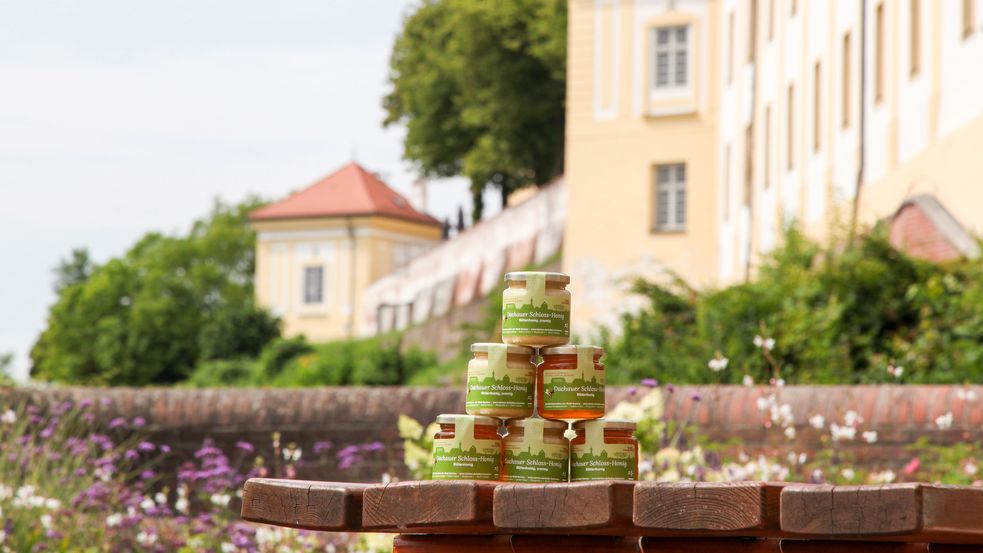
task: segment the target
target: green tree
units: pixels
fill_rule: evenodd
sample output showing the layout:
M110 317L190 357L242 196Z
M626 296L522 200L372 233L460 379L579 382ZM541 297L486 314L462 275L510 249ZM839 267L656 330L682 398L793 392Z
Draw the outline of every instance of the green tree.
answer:
M513 190L530 184L542 185L563 171L563 158L567 0L424 0L407 18L393 48L390 64L390 91L383 101L387 114L384 124L406 124L404 156L415 163L422 175L433 177L465 176L470 179L475 204L474 218L481 218L481 193L488 184L499 188L504 196Z
M122 385L140 385L177 382L185 379L200 360L254 356L268 342L279 335L279 321L253 304L253 283L255 236L247 223L247 213L261 204L254 198L235 206L217 202L208 216L195 222L187 236L168 236L149 232L125 254L93 269L86 279L63 286L49 314L48 324L31 351L33 377L67 383Z
M94 270L95 266L90 257L88 250L85 248L74 248L68 258L61 260L54 270L55 278L54 288L56 293L69 286L82 283L89 278Z

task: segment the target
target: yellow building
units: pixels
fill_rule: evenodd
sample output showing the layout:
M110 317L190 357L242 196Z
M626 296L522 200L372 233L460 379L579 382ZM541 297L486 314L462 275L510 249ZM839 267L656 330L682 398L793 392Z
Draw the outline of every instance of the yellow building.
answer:
M285 336L302 334L315 342L352 337L363 317L362 298L364 289L371 283L438 243L441 238L441 224L433 218L414 209L407 200L356 163L350 163L323 179L281 201L254 211L250 216L257 238L255 290L258 303L283 319Z
M856 198L861 225L894 215L901 207L930 205L906 200L927 193L964 227L983 234L983 186L979 185L978 167L983 135L983 0L571 0L569 24L566 181L569 192L563 268L573 276L575 330L610 323L617 309L632 307L612 299L623 298L616 281L625 277L675 273L696 287L725 285L751 277L762 255L777 246L783 225L796 221L816 237L827 233L835 223L848 220Z

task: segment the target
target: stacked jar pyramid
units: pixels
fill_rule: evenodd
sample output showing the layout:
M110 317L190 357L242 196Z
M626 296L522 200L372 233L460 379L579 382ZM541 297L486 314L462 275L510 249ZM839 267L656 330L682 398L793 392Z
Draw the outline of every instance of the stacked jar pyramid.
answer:
M635 422L605 418L605 368L602 363L603 349L597 346L569 344L571 299L568 274L544 272L514 272L504 275L507 286L503 293L502 343L477 343L470 346L474 357L468 364L466 415L438 415L440 429L433 439L433 479L454 480L497 480L513 482L542 483L615 479L636 480L638 469L638 444L634 436Z

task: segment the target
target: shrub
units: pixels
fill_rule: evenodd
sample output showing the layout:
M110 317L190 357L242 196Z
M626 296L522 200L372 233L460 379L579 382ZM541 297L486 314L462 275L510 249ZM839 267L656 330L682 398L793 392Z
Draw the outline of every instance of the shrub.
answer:
M645 376L684 383L739 382L746 373L758 381L781 377L801 383L864 383L888 381L951 383L979 380L983 371L983 261L965 260L938 265L911 258L890 246L884 228L876 228L858 238L853 247L822 247L791 228L785 235L784 245L765 259L756 280L720 290L695 291L679 280L666 285L638 281L634 291L649 298L651 306L637 314L623 316L619 333L603 332L613 382L634 381ZM717 372L708 368L709 360L728 358L729 370Z

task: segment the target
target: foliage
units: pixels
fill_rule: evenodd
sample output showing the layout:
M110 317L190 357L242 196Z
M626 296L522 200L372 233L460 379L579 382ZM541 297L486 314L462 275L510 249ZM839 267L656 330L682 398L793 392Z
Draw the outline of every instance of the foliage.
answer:
M886 381L950 383L981 380L983 367L983 260L967 260L938 265L914 259L892 248L882 227L860 236L853 247L819 246L794 229L787 231L783 245L764 260L757 280L720 290L697 292L680 281L665 285L639 281L634 290L652 300L649 309L623 317L618 337L606 332L603 337L612 371L611 382L624 382L648 376L683 382L740 382L745 374L757 380L783 378L801 383L866 383ZM716 358L730 363L731 371L707 371L708 360Z
M248 386L280 386L365 385L389 385L404 384L424 368L436 365L436 357L433 353L414 348L403 348L399 333L375 337L310 345L303 337L273 340L262 352L257 361L246 359L211 361L200 364L188 381L190 385L203 387L227 385Z
M256 526L240 521L238 497L245 479L252 476L293 477L304 452L294 444L281 444L278 432L272 435L272 457L267 461L256 453L256 445L241 440L228 452L208 440L173 474L159 473L159 467L172 453L168 445L150 442L141 436L142 418L103 420L110 401L81 400L77 405L69 401L43 409L27 404L12 407L0 405L0 489L0 551L114 552L119 551L272 553L321 550L369 553L392 549L374 535L352 539L343 535L313 534L291 529ZM353 467L365 456L382 449L378 442L346 446L335 453L331 445L319 441L307 455L319 463L333 462L341 469Z
M57 294L63 289L73 285L84 283L91 275L95 268L95 265L91 259L89 252L86 248L74 248L68 258L61 260L54 270L55 278L54 289Z
M390 91L383 101L387 112L385 124L406 124L404 156L415 163L425 176L440 177L463 175L470 179L475 202L474 219L481 217L481 191L491 183L505 194L524 185L545 183L563 171L563 154L566 42L566 0L508 0L485 2L478 0L423 0L405 20L402 30L395 43L390 60Z
M93 268L87 256L74 252L72 261L62 263L58 299L49 312L48 326L31 350L33 378L76 384L140 385L181 382L200 361L255 355L264 344L279 335L279 322L253 303L253 283L255 236L247 223L247 214L261 204L253 198L235 206L217 202L208 216L195 222L187 236L168 236L149 232L124 255Z
M434 436L440 427L434 422L425 428L417 421L411 417L401 414L398 420L398 426L399 436L404 439L404 463L410 474L412 479L419 480L425 480L430 479L432 464L431 450Z

